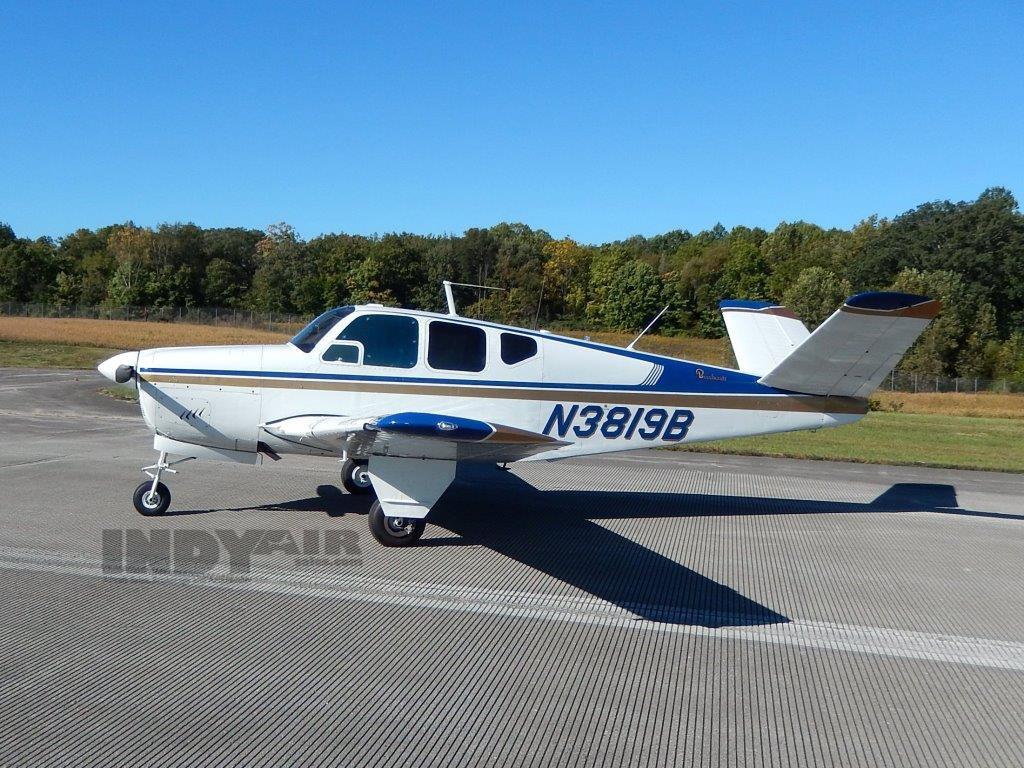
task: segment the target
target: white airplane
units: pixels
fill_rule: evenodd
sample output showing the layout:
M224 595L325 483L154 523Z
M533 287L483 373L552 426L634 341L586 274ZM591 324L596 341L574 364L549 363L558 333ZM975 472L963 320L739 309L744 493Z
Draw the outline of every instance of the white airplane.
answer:
M347 306L324 312L286 344L162 348L120 353L97 366L101 374L119 383L136 382L144 421L153 433L158 463L142 469L150 477L135 489L134 506L143 515L163 515L172 499L161 475L189 459L214 459L256 464L288 454L341 457L343 486L352 493L377 493L369 515L370 532L384 546L410 546L421 537L428 513L454 479L459 462L504 463L543 460L850 424L867 412L867 399L940 309L938 301L902 293L863 293L852 297L811 334L790 310L766 302L724 301L720 304L739 370L666 357L624 348L460 317L447 281L448 315L373 305Z

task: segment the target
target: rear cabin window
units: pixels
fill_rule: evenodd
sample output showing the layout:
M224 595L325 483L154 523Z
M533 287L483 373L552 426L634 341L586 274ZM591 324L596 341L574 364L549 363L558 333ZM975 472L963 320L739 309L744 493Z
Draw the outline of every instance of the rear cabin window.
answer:
M537 354L537 342L533 337L510 333L502 333L500 337L500 352L502 361L509 366L529 359Z
M486 360L486 333L478 327L441 321L434 321L429 324L428 361L431 368L456 371L477 372L484 370Z
M367 365L400 368L411 368L416 365L418 357L418 323L415 318L401 315L366 315L355 318L338 336L337 340L359 341L363 347L363 364Z

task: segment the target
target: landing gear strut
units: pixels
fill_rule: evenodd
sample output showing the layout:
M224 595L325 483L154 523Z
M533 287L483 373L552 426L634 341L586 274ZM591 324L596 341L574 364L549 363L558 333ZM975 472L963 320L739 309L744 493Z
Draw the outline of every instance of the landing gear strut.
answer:
M389 547L406 547L415 545L423 534L425 527L425 520L419 519L386 516L379 501L374 501L369 512L369 525L372 535L381 545Z
M136 510L144 516L159 516L164 514L169 507L171 500L171 495L167 486L159 480L164 471L175 475L178 471L170 467L192 459L190 457L171 462L167 462L167 452L161 452L157 463L146 467L141 470L152 479L141 483L136 489L133 496L133 503Z

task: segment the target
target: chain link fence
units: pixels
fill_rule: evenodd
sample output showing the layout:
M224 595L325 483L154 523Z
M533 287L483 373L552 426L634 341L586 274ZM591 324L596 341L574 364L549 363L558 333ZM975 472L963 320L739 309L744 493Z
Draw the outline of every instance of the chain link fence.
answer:
M981 393L1020 394L1024 393L1024 383L1005 379L988 379L977 377L950 377L911 372L893 371L882 384L880 389L909 393Z

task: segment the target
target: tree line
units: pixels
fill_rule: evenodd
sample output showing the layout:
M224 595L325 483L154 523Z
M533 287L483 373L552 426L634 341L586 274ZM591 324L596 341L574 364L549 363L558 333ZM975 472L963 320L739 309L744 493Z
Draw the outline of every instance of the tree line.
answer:
M636 331L668 304L660 332L713 336L725 333L717 305L720 298L765 299L787 305L813 328L848 296L864 290L897 290L940 298L945 309L904 361L903 370L935 375L1024 379L1024 217L1010 191L992 187L970 202L930 202L889 220L872 216L850 229L826 229L807 222L781 223L773 230L737 226L728 230L720 225L695 234L683 230L589 246L514 222L469 230L460 235L427 236L404 233L373 235L327 234L305 241L286 223L265 229L202 228L192 224L164 224L154 229L128 223L75 232L59 238L19 239L10 226L0 224L0 300L75 305L178 307L213 306L313 315L338 304L374 302L433 310L443 310L442 279L498 286L502 292L463 291L461 312L519 325Z

